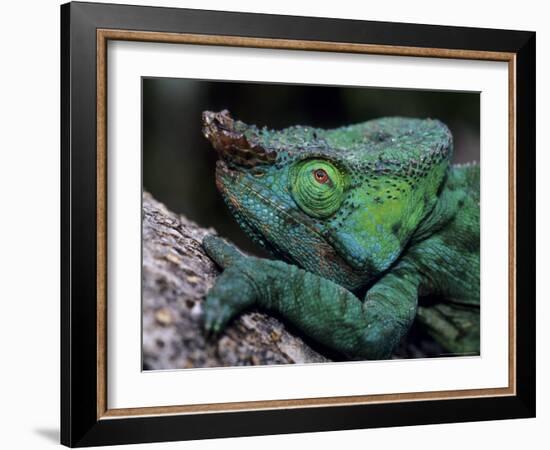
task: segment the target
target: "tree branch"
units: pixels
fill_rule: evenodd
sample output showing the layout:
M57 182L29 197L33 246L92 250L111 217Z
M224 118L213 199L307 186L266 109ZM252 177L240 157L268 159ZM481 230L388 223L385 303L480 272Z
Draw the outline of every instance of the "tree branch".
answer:
M148 193L143 194L143 269L142 273L143 311L143 365L145 370L173 369L200 367L232 366L324 362L329 360L312 349L300 338L291 334L279 320L259 312L249 312L234 320L218 339L206 339L201 327L203 302L206 294L220 272L203 250L200 243L206 234L215 233L214 229L204 229L184 217L170 211Z

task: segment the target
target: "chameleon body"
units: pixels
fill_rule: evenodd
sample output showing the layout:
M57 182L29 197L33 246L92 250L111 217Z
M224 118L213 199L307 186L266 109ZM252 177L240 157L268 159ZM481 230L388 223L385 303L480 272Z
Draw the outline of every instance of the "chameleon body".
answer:
M246 256L221 238L210 235L203 240L204 249L224 270L207 296L204 317L206 331L218 334L235 315L252 306L271 311L287 320L309 337L351 359L388 359L415 319L449 352L457 354L479 354L479 165L452 166L452 137L448 127L432 119L384 118L330 130L299 126L276 131L249 125L234 119L225 111L203 113L203 133L219 155L216 168L216 184L231 212L245 232L257 243L272 253L275 259Z

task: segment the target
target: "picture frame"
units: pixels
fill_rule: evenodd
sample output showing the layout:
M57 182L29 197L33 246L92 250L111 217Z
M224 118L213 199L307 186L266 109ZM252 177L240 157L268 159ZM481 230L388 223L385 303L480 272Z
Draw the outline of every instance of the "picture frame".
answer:
M240 13L73 2L61 6L61 410L61 443L70 447L352 429L361 428L535 417L535 33L531 32ZM140 408L110 408L108 402L108 382L107 231L107 138L108 134L107 101L107 43L114 41L148 42L222 47L290 50L298 55L307 51L475 61L499 61L507 64L508 76L508 226L508 383L506 387L349 396L328 396L258 401L218 402L195 405L150 405Z

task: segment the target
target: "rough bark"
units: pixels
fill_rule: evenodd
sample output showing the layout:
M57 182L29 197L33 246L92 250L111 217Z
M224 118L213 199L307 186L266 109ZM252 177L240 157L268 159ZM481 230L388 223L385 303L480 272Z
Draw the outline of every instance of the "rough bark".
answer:
M201 327L203 301L220 271L204 252L200 244L205 234L216 233L214 229L204 229L186 218L170 211L148 193L143 194L143 264L142 279L143 301L143 365L145 370L175 369L198 367L232 366L324 362L329 360L312 349L298 337L294 335L277 319L255 311L246 313L232 322L222 335L217 338L206 339Z

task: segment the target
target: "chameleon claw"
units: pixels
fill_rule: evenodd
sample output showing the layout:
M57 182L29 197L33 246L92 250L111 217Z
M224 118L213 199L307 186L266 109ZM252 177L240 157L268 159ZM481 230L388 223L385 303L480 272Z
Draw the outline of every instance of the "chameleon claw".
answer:
M205 305L203 326L206 333L207 334L213 337L218 336L226 326L229 321L234 315L229 305L223 303L216 297L208 297Z
M220 329L219 318L217 317L215 312L210 309L207 309L204 314L204 322L203 326L208 337L215 337L219 333Z

